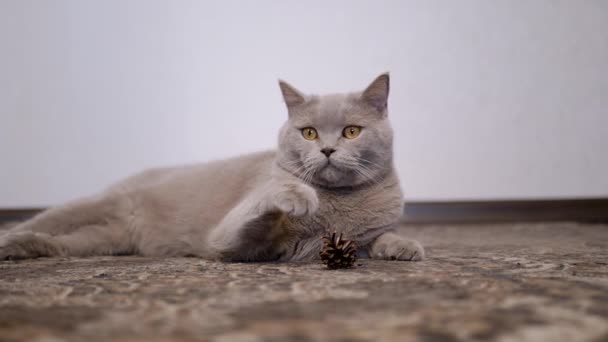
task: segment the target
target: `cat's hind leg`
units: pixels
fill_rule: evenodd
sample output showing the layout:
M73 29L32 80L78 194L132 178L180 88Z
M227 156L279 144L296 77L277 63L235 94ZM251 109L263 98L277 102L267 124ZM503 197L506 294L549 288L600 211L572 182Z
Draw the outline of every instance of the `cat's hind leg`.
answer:
M104 194L85 198L73 201L63 205L46 210L28 220L21 223L3 233L26 232L33 232L54 235L67 234L83 226L105 222L110 218L124 216L129 206L128 200L126 196L116 193Z
M78 200L59 207L50 209L12 228L0 235L0 260L31 258L46 256L51 256L117 254L129 253L133 249L130 245L127 227L127 219L131 210L127 196L116 194L104 194L97 196Z
M40 257L71 256L109 255L124 254L132 254L134 249L127 234L127 230L122 225L110 224L103 225L88 225L80 227L66 234L50 235L50 234L27 231L16 232L0 237L0 260L8 260L34 258Z

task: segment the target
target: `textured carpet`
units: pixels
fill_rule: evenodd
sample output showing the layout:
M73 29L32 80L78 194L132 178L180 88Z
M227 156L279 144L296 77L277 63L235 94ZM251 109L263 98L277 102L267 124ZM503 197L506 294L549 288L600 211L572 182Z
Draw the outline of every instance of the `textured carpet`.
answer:
M608 226L567 223L532 224L416 226L403 228L402 233L419 240L427 247L428 259L418 263L391 261L360 260L358 268L330 272L318 264L227 264L190 258L154 259L135 257L110 257L32 260L0 263L0 340L90 341L123 339L148 341L165 340L270 341L296 340L359 341L375 340L396 341L412 340L433 341L485 340L512 341L608 341Z

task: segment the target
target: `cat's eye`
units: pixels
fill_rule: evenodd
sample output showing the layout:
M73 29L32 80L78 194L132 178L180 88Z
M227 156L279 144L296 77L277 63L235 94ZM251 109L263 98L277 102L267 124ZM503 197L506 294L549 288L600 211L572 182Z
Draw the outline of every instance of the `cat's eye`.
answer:
M316 129L311 127L307 127L302 129L302 134L305 139L310 140L314 140L316 139L318 135Z
M359 135L361 131L361 127L357 126L347 126L343 131L343 136L348 139L353 139L359 136Z

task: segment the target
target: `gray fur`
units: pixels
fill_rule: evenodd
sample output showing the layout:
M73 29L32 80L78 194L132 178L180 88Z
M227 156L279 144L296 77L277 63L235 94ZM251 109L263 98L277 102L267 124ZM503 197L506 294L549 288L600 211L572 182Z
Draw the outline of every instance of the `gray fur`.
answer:
M0 234L0 259L48 256L72 256L136 254L148 256L188 256L235 261L310 260L317 256L321 246L321 235L335 230L356 241L362 253L374 258L408 260L422 260L425 252L420 244L392 233L401 215L403 198L393 163L393 134L386 111L389 88L389 74L384 74L375 79L364 92L321 96L305 95L281 80L280 86L290 116L280 131L278 152L264 152L198 165L148 170L112 186L100 194L47 210L34 218ZM342 136L343 129L351 125L363 127L358 138L348 139ZM303 138L301 128L314 127L318 133L318 139L310 141ZM329 157L320 152L324 147L336 150Z

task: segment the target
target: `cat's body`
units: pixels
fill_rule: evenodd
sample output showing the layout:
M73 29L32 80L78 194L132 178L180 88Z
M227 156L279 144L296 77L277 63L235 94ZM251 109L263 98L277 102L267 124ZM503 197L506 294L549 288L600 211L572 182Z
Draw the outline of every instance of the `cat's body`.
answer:
M382 75L364 93L323 97L305 97L285 83L280 83L291 117L281 130L278 152L264 152L198 165L148 170L112 186L100 194L51 209L0 235L0 259L27 258L43 256L140 254L150 256L189 256L236 261L309 260L317 256L321 246L320 237L328 232L337 231L356 241L362 253L375 257L419 261L425 254L418 242L405 239L391 232L396 226L402 212L403 197L392 161L392 131L381 106L374 114L377 97L358 103L370 90L375 97L379 88L385 87L384 104L388 95L388 76ZM341 131L346 127L359 127L357 135L367 133L369 141L360 141L358 146L348 139L331 134L332 127ZM314 139L303 139L303 131L315 126ZM364 143L374 143L378 146L368 146Z

